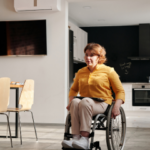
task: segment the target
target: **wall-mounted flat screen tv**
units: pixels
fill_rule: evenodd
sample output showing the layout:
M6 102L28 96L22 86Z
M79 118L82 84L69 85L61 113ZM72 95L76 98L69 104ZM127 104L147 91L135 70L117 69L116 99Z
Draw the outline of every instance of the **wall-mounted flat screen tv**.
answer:
M47 55L47 51L46 32L46 20L31 20L29 21L0 21L0 56L4 56L21 55Z

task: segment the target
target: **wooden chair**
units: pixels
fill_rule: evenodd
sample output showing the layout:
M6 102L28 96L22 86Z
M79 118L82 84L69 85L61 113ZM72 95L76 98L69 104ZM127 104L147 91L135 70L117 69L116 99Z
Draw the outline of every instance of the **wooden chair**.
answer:
M20 116L19 112L26 111L27 111L31 112L31 114L33 122L35 132L36 138L37 142L38 141L37 134L34 121L33 113L30 110L32 106L34 98L34 80L28 79L27 79L24 84L24 86L21 93L19 101L19 103L21 106L21 108L8 108L7 111L10 112L14 112L18 113L19 118L20 132L20 140L22 145L22 140L21 127Z
M9 118L7 114L4 113L7 112L7 108L9 104L10 89L10 78L3 77L5 78L0 78L0 115L6 115L7 119L7 122L9 130L10 137L11 147L13 147L12 142L11 131L10 129Z

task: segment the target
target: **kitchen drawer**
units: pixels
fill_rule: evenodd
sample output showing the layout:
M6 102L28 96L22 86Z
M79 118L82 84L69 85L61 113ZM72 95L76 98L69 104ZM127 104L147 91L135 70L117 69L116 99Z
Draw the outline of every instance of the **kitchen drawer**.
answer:
M131 102L126 102L120 106L124 108L123 109L126 111L127 110L132 110L132 106Z
M128 102L132 103L132 99L125 99L125 103Z
M131 100L132 98L132 93L130 92L125 91L125 99L127 100Z
M130 92L125 92L125 100L128 101L132 101L132 93Z
M127 91L131 92L132 90L132 85L127 85L123 84L123 87L125 91Z
M150 111L150 107L143 107L145 106L141 107L133 107L132 105L132 110L137 111Z

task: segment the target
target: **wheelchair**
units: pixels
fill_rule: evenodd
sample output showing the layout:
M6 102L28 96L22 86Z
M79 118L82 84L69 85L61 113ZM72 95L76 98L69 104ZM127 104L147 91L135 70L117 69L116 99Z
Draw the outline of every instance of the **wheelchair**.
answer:
M115 118L117 119L111 118L111 114L113 106L114 106L114 101L111 106L109 104L106 110L103 114L99 114L95 116L92 117L92 119L91 130L92 130L89 136L90 139L91 137L90 144L90 150L93 150L95 147L95 150L101 150L100 143L99 141L94 141L94 138L95 130L106 130L106 142L108 150L123 150L125 144L126 132L126 118L124 110L121 106L120 109L120 115ZM72 115L68 114L66 120L64 138L64 140L70 140L73 136L74 135L70 134L71 120L71 116ZM63 150L67 150L70 148L66 148L62 147ZM76 149L72 149L70 150L74 150Z

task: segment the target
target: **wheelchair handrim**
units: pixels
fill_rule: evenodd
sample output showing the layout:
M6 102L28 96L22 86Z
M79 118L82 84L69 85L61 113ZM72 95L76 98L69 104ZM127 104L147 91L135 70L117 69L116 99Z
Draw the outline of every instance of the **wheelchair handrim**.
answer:
M121 131L120 140L116 141L115 142L115 137L116 139L117 140L117 136L114 137L115 133L116 135L115 131L117 132L118 129L118 132L120 131L120 129L116 127L117 128L113 128L113 120L111 124L111 130L110 128L110 124L109 126L111 119L111 114L113 106L113 104L110 109L107 118L108 116L107 121L107 126L106 135L106 139L108 150L123 150L125 142L126 132L126 120L124 111L121 106L120 108L121 124L122 126ZM119 137L119 133L116 134L118 134ZM119 146L116 145L118 144ZM121 142L118 142L119 141Z

